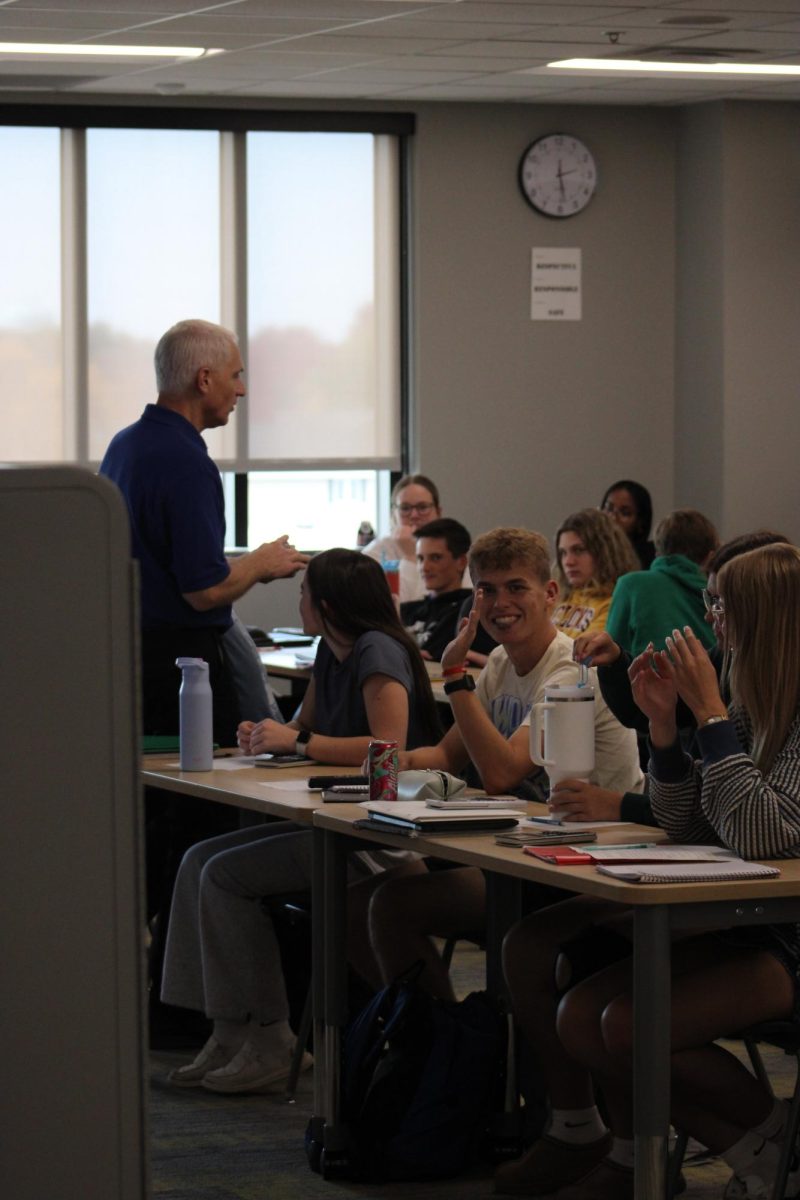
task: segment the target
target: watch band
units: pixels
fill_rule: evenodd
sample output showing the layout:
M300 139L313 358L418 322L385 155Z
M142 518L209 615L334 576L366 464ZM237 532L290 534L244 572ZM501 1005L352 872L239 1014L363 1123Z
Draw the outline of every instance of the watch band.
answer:
M443 688L444 693L448 696L459 690L474 691L476 686L474 677L469 672L465 672L456 679L451 681L445 682Z
M312 735L312 732L307 730L303 730L298 733L295 743L295 752L300 755L306 756L308 744Z
M709 717L701 724L700 728L704 728L708 726L713 725L725 721L729 719L727 712L725 715L714 715Z

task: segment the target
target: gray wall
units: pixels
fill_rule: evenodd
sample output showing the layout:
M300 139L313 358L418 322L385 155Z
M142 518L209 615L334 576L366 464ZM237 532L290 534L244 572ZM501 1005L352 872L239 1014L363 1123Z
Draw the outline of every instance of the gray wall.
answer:
M551 535L563 517L575 509L598 503L608 483L629 473L651 488L658 511L671 505L673 488L675 113L651 109L443 105L421 111L415 149L415 318L419 464L439 483L446 509L477 533L495 524L525 524ZM599 186L595 198L581 215L561 221L540 217L524 202L515 179L519 158L533 138L560 129L584 138L598 160ZM533 246L580 247L583 261L583 319L579 322L533 322L530 318L530 259Z
M689 109L682 115L679 185L678 387L676 393L676 500L697 505L717 520L725 537L763 525L774 526L796 540L800 535L799 488L796 463L800 434L800 412L795 398L800 370L800 110L796 104L737 104Z

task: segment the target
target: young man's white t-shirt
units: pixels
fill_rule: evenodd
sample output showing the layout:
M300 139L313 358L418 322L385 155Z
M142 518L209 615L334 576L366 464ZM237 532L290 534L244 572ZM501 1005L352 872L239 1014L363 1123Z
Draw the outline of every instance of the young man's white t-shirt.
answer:
M558 631L537 665L525 675L518 675L504 647L497 647L491 654L478 680L476 695L495 726L507 739L522 725L530 726L530 714L533 704L543 701L545 684L576 685L580 671L572 658L574 643L570 637ZM636 732L622 726L611 713L602 696L595 670L589 669L590 681L595 693L595 768L590 777L590 782L604 788L621 792L642 791L644 779L639 762ZM539 768L534 768L533 774L538 774Z

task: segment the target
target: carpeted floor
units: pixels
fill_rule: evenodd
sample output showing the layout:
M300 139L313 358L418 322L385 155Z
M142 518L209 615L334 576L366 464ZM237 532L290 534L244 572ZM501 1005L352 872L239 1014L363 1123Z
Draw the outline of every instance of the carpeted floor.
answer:
M152 1052L151 1059L150 1117L152 1194L155 1200L313 1200L387 1198L394 1200L474 1200L492 1195L491 1167L453 1180L410 1184L362 1185L345 1182L327 1183L308 1168L302 1137L311 1111L311 1074L303 1075L295 1104L288 1104L282 1094L254 1096L223 1097L198 1089L175 1090L164 1083L167 1070L191 1057L187 1053ZM716 1160L691 1162L691 1146L686 1168L687 1200L721 1198L730 1171ZM778 1094L789 1095L793 1080L793 1062L778 1051L764 1050L764 1059ZM479 951L459 948L453 968L465 991L477 985L481 971Z

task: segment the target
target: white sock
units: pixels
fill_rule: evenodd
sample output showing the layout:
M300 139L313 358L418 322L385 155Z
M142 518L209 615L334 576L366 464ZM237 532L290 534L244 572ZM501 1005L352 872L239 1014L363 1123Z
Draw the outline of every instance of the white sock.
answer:
M634 1143L633 1139L621 1138L615 1136L613 1140L612 1148L608 1156L609 1160L619 1165L630 1169L634 1169Z
M215 1020L213 1027L213 1036L223 1047L237 1049L242 1045L246 1037L248 1023L223 1020Z
M250 1022L247 1032L247 1038L260 1052L279 1054L291 1046L294 1038L287 1020L268 1023Z
M752 1128L752 1132L770 1141L778 1143L782 1142L788 1116L789 1101L781 1099L775 1099L772 1110L762 1122Z
M766 1181L772 1180L775 1174L779 1157L779 1146L753 1131L747 1131L740 1140L735 1143L719 1156L730 1166L741 1179L753 1174Z
M547 1131L549 1136L559 1141L576 1144L586 1144L599 1140L607 1131L596 1105L582 1109L566 1110L552 1109L551 1122Z

